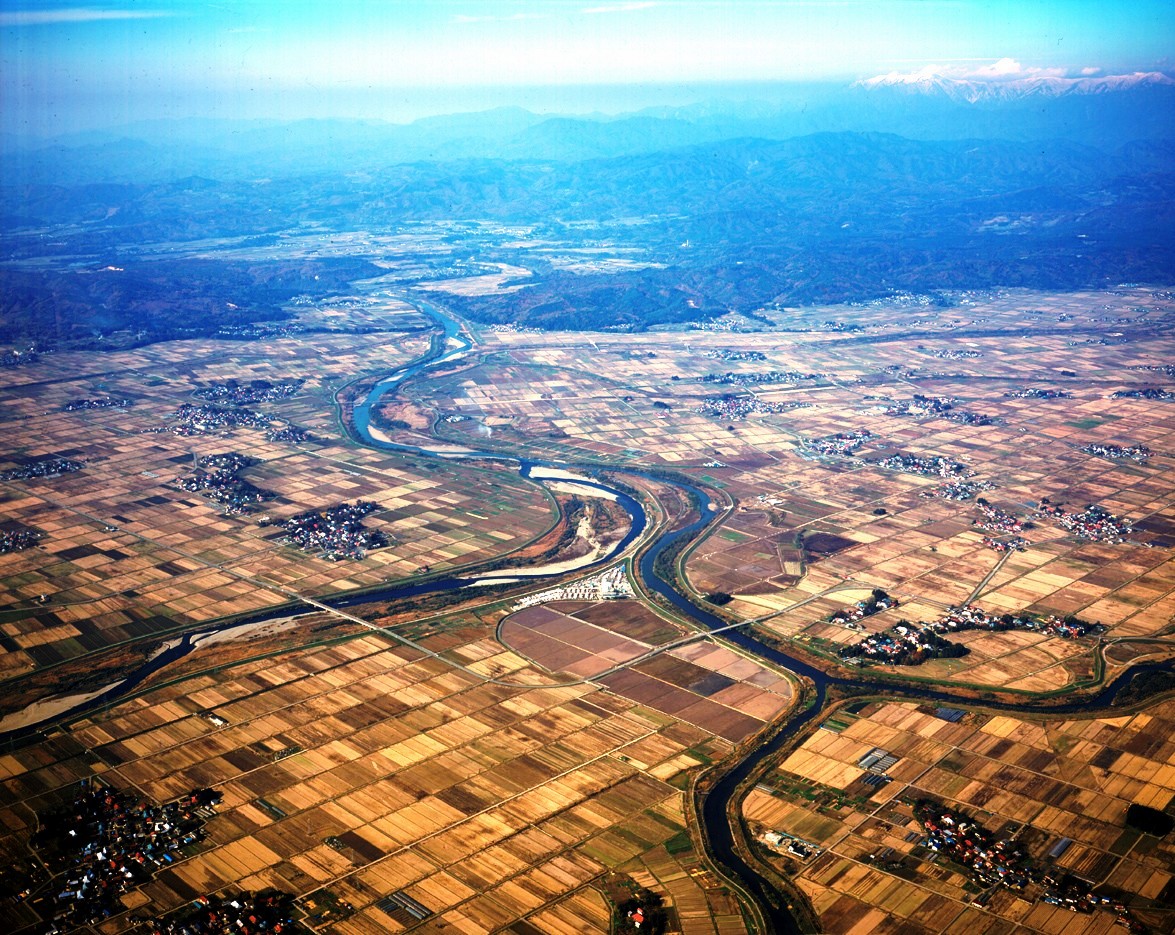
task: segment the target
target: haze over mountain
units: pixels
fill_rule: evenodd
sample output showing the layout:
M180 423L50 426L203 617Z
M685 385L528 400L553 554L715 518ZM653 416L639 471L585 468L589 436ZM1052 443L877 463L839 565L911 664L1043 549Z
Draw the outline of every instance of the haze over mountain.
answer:
M714 98L686 106L653 107L622 114L542 115L517 107L423 118L404 125L369 119L307 119L298 121L193 119L156 120L42 140L4 138L6 182L136 182L202 175L214 178L251 178L333 171L366 171L400 163L483 158L573 162L591 158L632 155L735 138L785 139L818 132L886 132L923 140L991 139L1072 141L1108 149L1127 141L1170 138L1175 121L1175 80L1161 73L1077 78L1034 76L995 81L927 73L891 74L847 84L777 85L768 97Z

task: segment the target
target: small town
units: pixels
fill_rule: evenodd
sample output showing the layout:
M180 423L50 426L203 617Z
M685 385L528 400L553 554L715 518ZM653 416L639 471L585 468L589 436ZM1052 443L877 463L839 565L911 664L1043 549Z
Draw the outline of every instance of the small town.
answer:
M967 655L967 647L943 639L942 634L979 630L998 631L1025 630L1068 639L1075 639L1101 630L1099 625L1086 623L1073 617L1050 616L1045 618L991 614L974 605L965 605L950 610L936 621L916 624L904 621L885 631L868 636L861 642L841 648L839 655L850 662L858 658L898 665L919 665L931 659L942 657L951 658Z
M0 554L4 554L19 551L33 547L41 537L38 532L25 528L0 532Z
M883 589L874 589L868 599L861 600L830 615L829 622L855 629L861 628L856 622L864 618L899 605L898 599L890 596Z
M206 789L193 791L174 802L159 806L104 786L93 780L83 780L71 805L38 817L40 829L34 839L57 875L46 884L58 892L51 895L56 907L55 918L71 926L95 924L126 909L118 897L149 879L160 868L174 863L182 850L203 840L205 820L212 817L221 794ZM35 891L25 898L37 898Z
M146 923L143 930L148 935L275 935L280 935L285 931L299 931L292 919L293 895L274 890L253 894L242 894L231 896L201 896L190 906L173 917Z
M1097 505L1090 505L1078 513L1067 512L1059 505L1053 505L1044 497L1037 508L1038 515L1051 518L1060 526L1080 538L1088 540L1121 544L1132 530L1132 525L1129 520L1117 517Z
M850 456L860 449L864 443L876 437L868 429L851 432L841 432L818 438L804 439L804 447L809 451L825 457L846 457Z
M321 511L308 511L274 524L286 530L288 541L307 552L318 553L329 560L341 560L347 558L362 559L367 551L387 546L388 540L382 532L366 529L361 522L363 517L379 509L376 503L360 500L353 504L343 503Z
M991 833L961 813L929 800L922 800L914 805L914 815L926 832L925 846L952 861L969 869L977 882L987 886L1002 885L1021 891L1032 879L1025 866L1026 856L1012 840L995 840Z
M120 399L104 397L100 398L82 398L69 401L62 406L62 410L67 412L113 408L125 408L132 405L132 401L124 398Z
M765 353L759 351L741 350L726 348L718 348L703 352L703 357L731 362L748 361L758 362L767 360Z
M297 393L304 381L300 380L274 383L264 380L256 380L246 384L239 384L234 381L213 384L196 390L191 395L210 402L236 406L243 406L287 398Z
M964 465L941 456L926 456L903 453L898 453L875 462L883 469L923 476L948 478L973 476L975 472Z
M809 407L811 403L801 402L766 402L754 396L735 396L730 394L717 397L709 397L695 411L700 414L728 421L742 421L753 413L780 413L796 409Z
M1078 449L1085 453L1112 460L1130 460L1140 464L1151 458L1152 452L1146 445L1140 445L1125 446L1108 443L1089 443Z
M986 887L1003 886L1020 891L1030 884L1037 883L1044 887L1041 902L1066 908L1073 912L1090 913L1099 908L1107 908L1117 913L1116 923L1125 927L1134 935L1146 935L1148 928L1133 918L1126 906L1107 895L1095 896L1089 883L1062 872L1034 868L1013 838L996 840L994 835L959 811L927 798L914 803L914 815L926 832L924 846L970 871L976 882ZM1072 841L1062 837L1049 856L1055 858L1062 853ZM986 896L982 895L974 901L978 906L987 902Z
M0 481L25 480L54 477L81 470L84 465L80 462L63 458L50 458L41 460L16 468L0 472Z
M273 498L272 492L260 489L236 476L239 471L258 462L253 459L235 452L227 452L200 458L196 470L189 477L177 479L175 483L182 490L201 493L209 499L223 506L225 515L237 515L249 511L254 504Z
M982 514L982 520L973 520L974 524L980 529L991 532L1018 533L1023 530L1022 520L1002 508L994 506L982 497L976 499L977 510Z
M315 440L315 436L308 431L292 424L288 424L278 428L270 429L265 436L268 441L283 442L296 445Z
M1002 395L1006 398L1051 400L1073 398L1072 394L1067 391L1032 387L1014 391L1006 392Z
M921 493L922 498L955 501L966 501L976 497L980 492L995 489L994 485L984 480L969 481L958 480L946 483Z
M268 428L271 420L266 416L253 410L243 408L208 405L182 404L170 418L173 424L168 427L146 430L149 433L169 432L179 437L189 437L206 435L239 427Z
M928 396L916 393L911 399L895 402L882 410L884 415L897 416L912 416L919 417L935 415L945 415L960 401L950 396Z
M1175 400L1175 392L1154 387L1118 391L1110 395L1114 399L1138 399L1152 401L1168 401Z
M793 383L819 379L821 375L816 373L802 373L798 371L790 371L770 370L770 371L750 373L738 373L730 371L720 374L714 373L706 374L701 378L702 382L724 385L750 385L770 383Z

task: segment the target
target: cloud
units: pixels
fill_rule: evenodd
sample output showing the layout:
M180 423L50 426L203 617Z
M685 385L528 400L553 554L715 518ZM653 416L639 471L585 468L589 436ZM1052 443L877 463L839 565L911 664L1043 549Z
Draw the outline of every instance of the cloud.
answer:
M144 19L165 17L173 15L170 11L152 10L104 9L73 7L73 8L39 9L0 12L0 27L78 23L102 21Z
M654 7L658 5L656 2L620 2L618 3L609 3L598 6L586 8L579 11L583 14L605 14L634 12Z
M949 65L927 64L912 72L892 72L885 76L890 82L899 81L912 83L922 80L941 78L994 83L1035 79L1085 77L1100 74L1101 68L1087 67L1079 70L1057 67L1026 66L1014 59L1005 57L994 62L987 62L976 67L971 60L964 60Z
M453 22L459 24L470 24L492 22L515 22L519 21L544 18L543 14L525 13L520 12L509 15L499 15L489 14L479 15L457 14L452 17Z

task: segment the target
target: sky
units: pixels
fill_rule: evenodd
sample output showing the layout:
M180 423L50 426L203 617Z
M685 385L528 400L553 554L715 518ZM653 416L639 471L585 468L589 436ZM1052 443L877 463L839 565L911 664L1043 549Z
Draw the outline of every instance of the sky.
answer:
M365 117L401 122L432 114L517 104L541 112L621 111L658 103L679 104L706 98L715 83L846 82L892 72L922 71L999 80L1034 74L1066 75L1174 71L1175 3L1165 0L706 0L145 0L0 0L0 78L5 132L50 135L166 117L268 118Z

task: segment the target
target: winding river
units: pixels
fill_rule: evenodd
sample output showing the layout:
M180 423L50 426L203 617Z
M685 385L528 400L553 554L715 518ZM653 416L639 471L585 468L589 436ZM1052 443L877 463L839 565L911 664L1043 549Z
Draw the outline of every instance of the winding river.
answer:
M973 700L946 692L903 685L877 678L847 678L832 676L739 630L726 630L722 637L751 654L810 680L814 690L810 705L793 716L768 742L761 744L721 776L700 801L699 812L714 858L757 900L770 932L788 935L802 931L796 919L781 901L779 891L740 856L727 812L741 785L761 763L790 741L800 729L820 715L829 687L851 686L879 694L947 704L974 704ZM427 354L381 379L353 409L353 424L360 441L372 447L435 457L518 462L520 474L537 482L560 479L558 472L592 473L598 468L571 463L520 459L494 452L452 448L435 450L395 443L372 433L371 412L408 379L467 354L473 344L461 332L459 324L428 301L416 301L417 307L436 321L442 332ZM133 691L153 674L185 656L210 637L231 634L232 629L288 619L306 612L285 609L256 616L244 623L230 623L178 637L126 679L86 696L58 700L56 708L42 719L35 718L0 733L0 741L10 741L33 735L43 723L71 718L108 705ZM656 558L677 541L698 536L716 516L708 495L698 487L626 469L613 472L638 476L673 486L692 496L701 507L700 516L688 526L656 540L643 553L638 567L644 585L667 600L683 615L710 629L727 628L729 623L691 602L655 573ZM1172 662L1134 666L1095 695L1080 702L1051 706L983 702L985 707L1013 712L1088 713L1106 708L1125 684L1138 672L1172 669ZM452 577L381 589L354 596L324 599L322 603L337 608L457 589L485 580L484 575L472 578ZM624 491L591 478L575 479L575 485L593 487L614 497L632 518L628 534L584 568L606 564L624 551L648 527L648 517L641 503Z

